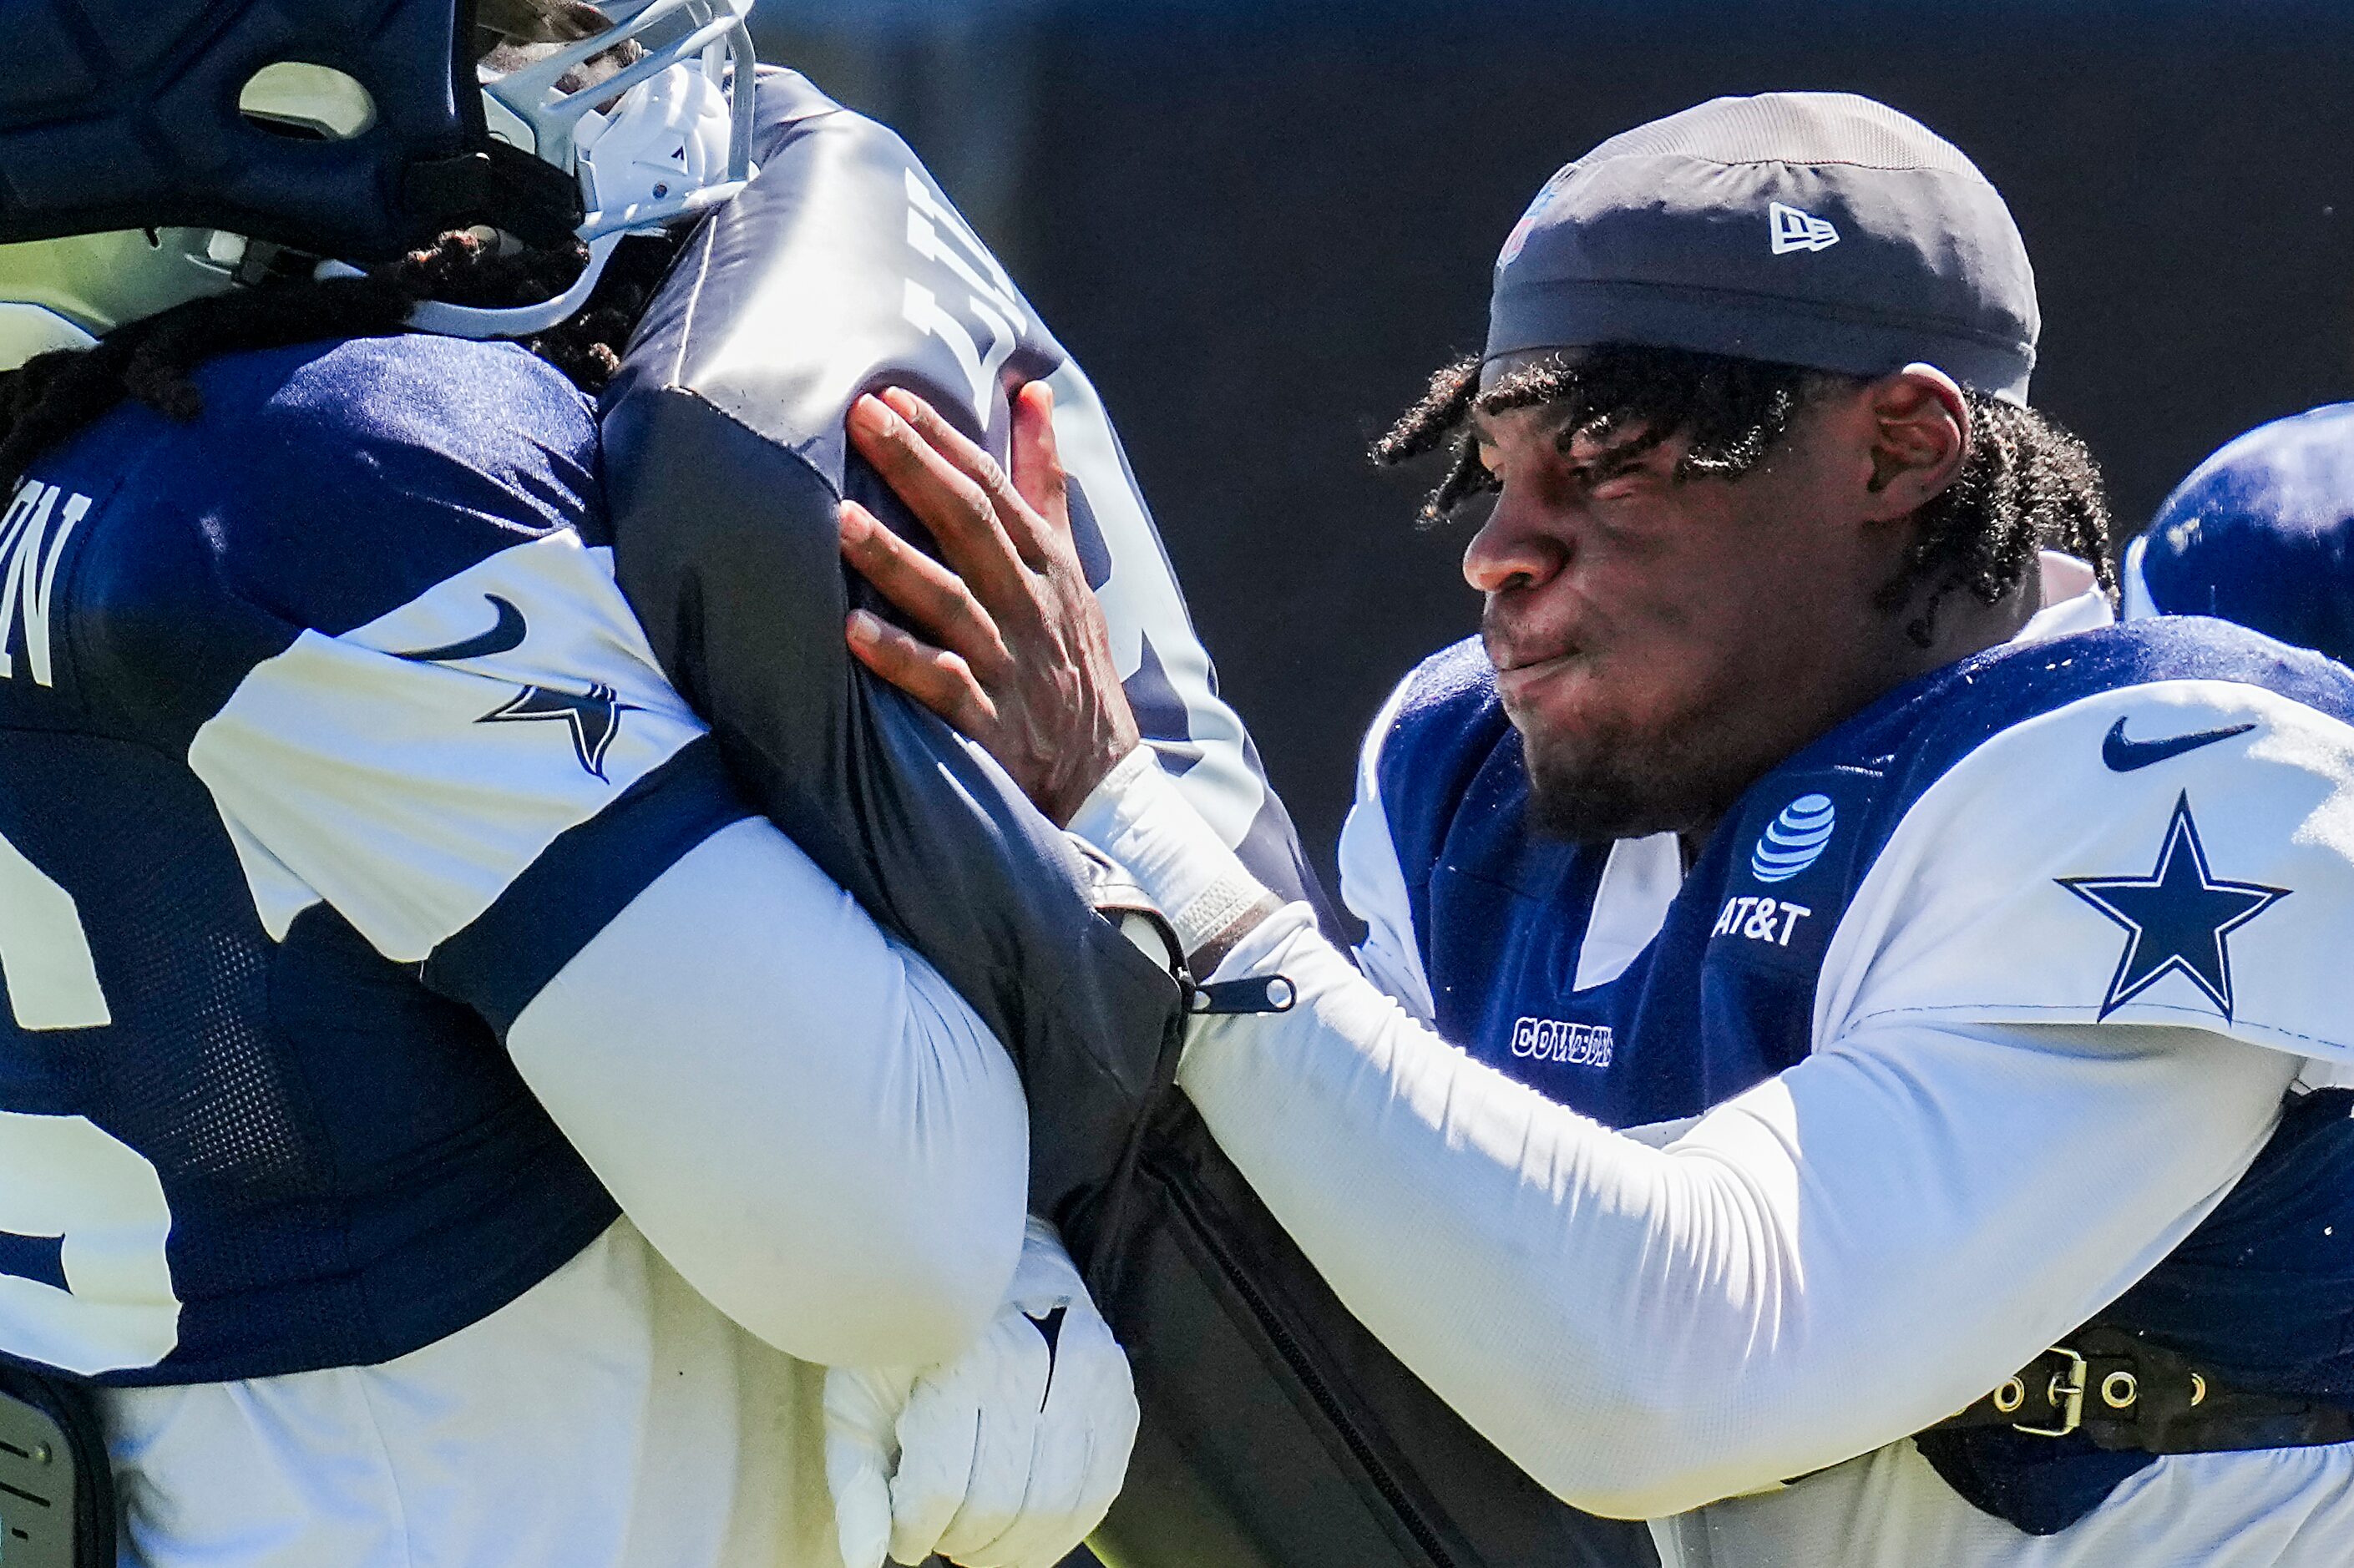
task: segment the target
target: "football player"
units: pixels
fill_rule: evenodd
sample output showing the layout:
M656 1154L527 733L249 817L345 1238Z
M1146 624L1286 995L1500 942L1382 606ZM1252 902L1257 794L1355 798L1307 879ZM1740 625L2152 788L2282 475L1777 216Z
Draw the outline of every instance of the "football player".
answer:
M925 1557L1044 1568L1098 1519L1117 1488L1136 1417L1126 1365L1050 1227L1025 1219L1026 1118L1012 1063L960 998L744 803L615 587L604 524L594 387L670 249L660 236L738 189L751 170L749 0L279 5L190 0L115 14L62 1L11 10L16 91L1 112L0 323L12 369L0 382L0 1351L69 1417L93 1387L105 1443L76 1455L85 1498L111 1472L122 1501L122 1561L151 1565L824 1565ZM113 1562L102 1517L80 1541L81 1563ZM11 1495L6 1557L38 1520Z
M1213 1133L1353 1312L1501 1450L1564 1500L1654 1523L1663 1557L1681 1564L2340 1564L2354 1533L2354 1098L2299 1088L2309 1065L2354 1059L2341 953L2354 908L2354 674L2212 620L2112 621L2098 477L2080 445L2026 403L2039 321L2027 255L2001 198L1961 153L1903 115L1850 95L1718 100L1605 142L1551 181L1502 249L1485 354L1443 374L1383 450L1455 454L1434 503L1481 508L1463 570L1486 600L1482 634L1412 673L1370 736L1347 853L1350 900L1372 927L1362 973L1219 851L1136 745L1072 561L1044 397L1026 392L1008 477L904 392L859 406L856 439L932 527L958 577L845 508L843 549L928 635L854 614L846 633L861 658L1000 754L1038 800L1151 887L1208 977L1287 980L1291 1012L1196 1022L1178 1076Z

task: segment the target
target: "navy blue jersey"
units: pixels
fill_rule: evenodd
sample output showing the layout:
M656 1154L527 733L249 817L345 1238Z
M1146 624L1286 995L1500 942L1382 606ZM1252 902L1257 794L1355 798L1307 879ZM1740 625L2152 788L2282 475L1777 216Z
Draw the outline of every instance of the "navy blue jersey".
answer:
M1589 846L1546 840L1529 831L1527 770L1476 641L1440 653L1410 677L1371 757L1370 789L1396 862L1409 953L1388 958L1390 988L1477 1058L1609 1125L1624 1128L1693 1118L1838 1042L1843 1029L1903 1014L1925 1022L2189 1024L2332 1065L2347 1058L2349 1024L2337 977L2353 892L2340 868L2300 845L2345 808L2283 779L2306 757L2354 748L2354 674L2327 661L2215 620L2171 618L1996 649L1911 683L1792 757L1749 789L1685 872L1670 839ZM2301 1398L2354 1401L2354 1137L2337 1097L2319 1097L2313 1114L2291 1115L2256 1168L2185 1243L2103 1316L2233 1372L2246 1386ZM2150 1457L1995 1432L1937 1435L1922 1447L1967 1495L2031 1530L2061 1529Z
M1817 861L1754 896L1740 916L1741 929L1772 921L1770 938L1754 945L1767 964L1713 965L1706 977L1718 1028L1696 1052L1691 1038L1702 996L1688 970L1713 939L1720 904L1700 895L1704 874L1723 883L1742 866L1728 857L1734 832L1717 833L1710 862L1685 879L1672 836L1618 844L1572 844L1526 831L1528 779L1520 739L1494 695L1491 669L1476 639L1439 653L1417 672L1379 753L1379 793L1411 903L1412 929L1437 1030L1476 1057L1607 1126L1624 1128L1695 1116L1804 1057L1811 972L1838 911L1817 890L1845 865ZM1638 881L1640 941L1599 964L1591 949L1610 940L1631 867L1663 859L1674 866L1661 908L1656 866ZM1799 983L1773 983L1775 971L1788 971Z
M232 1379L387 1360L467 1325L526 1290L610 1224L616 1207L520 1083L499 1036L544 982L657 874L744 809L727 789L701 726L668 688L610 579L592 408L557 372L516 347L404 336L233 355L202 370L203 417L185 425L127 405L32 468L0 530L0 959L10 1009L0 1020L0 1352L116 1383Z

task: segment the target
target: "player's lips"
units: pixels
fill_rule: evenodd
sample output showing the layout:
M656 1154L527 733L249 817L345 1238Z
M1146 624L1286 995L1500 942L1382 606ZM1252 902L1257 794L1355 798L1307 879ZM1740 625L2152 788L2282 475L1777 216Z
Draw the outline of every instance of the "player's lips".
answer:
M1508 705L1515 704L1535 687L1564 671L1582 656L1582 651L1573 648L1566 651L1547 653L1532 652L1502 652L1490 649L1490 659L1495 670L1498 694Z

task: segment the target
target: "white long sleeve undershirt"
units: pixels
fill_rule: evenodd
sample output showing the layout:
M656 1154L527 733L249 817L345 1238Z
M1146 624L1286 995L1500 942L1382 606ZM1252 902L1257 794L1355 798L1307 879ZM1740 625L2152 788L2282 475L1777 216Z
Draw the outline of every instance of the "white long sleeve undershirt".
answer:
M725 828L668 869L580 951L516 1019L507 1044L527 1083L625 1212L673 1266L728 1317L782 1351L824 1364L929 1365L963 1348L994 1312L1013 1271L1024 1227L1028 1126L1019 1078L1004 1049L936 970L881 929L790 840L763 820Z
M1359 976L1297 906L1266 921L1230 953L1216 979L1284 973L1301 996L1288 1014L1205 1019L1195 1026L1178 1079L1219 1142L1353 1313L1490 1440L1564 1501L1615 1516L1658 1517L1758 1489L1880 1447L1963 1406L2105 1305L2170 1250L2228 1191L2270 1133L2296 1060L2194 1029L1889 1022L1861 1027L1703 1117L1662 1149L1606 1130L1453 1049ZM1087 808L1073 826L1154 886L1154 868L1182 865L1191 892L1247 875L1150 771Z

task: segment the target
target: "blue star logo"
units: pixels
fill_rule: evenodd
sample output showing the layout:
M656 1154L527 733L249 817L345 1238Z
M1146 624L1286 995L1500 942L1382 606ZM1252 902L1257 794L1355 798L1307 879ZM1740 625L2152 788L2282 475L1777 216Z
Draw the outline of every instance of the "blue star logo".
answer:
M568 726L577 758L586 772L605 781L604 761L609 749L620 726L621 714L643 709L620 700L614 687L596 683L586 694L576 694L535 685L525 686L507 703L476 721L482 723L536 721L560 722Z
M2229 1021L2234 1010L2227 935L2262 914L2291 890L2213 877L2185 792L2178 800L2153 871L2147 877L2077 877L2054 880L2128 932L2127 942L2099 1012L2104 1019L2172 972L2190 980Z

